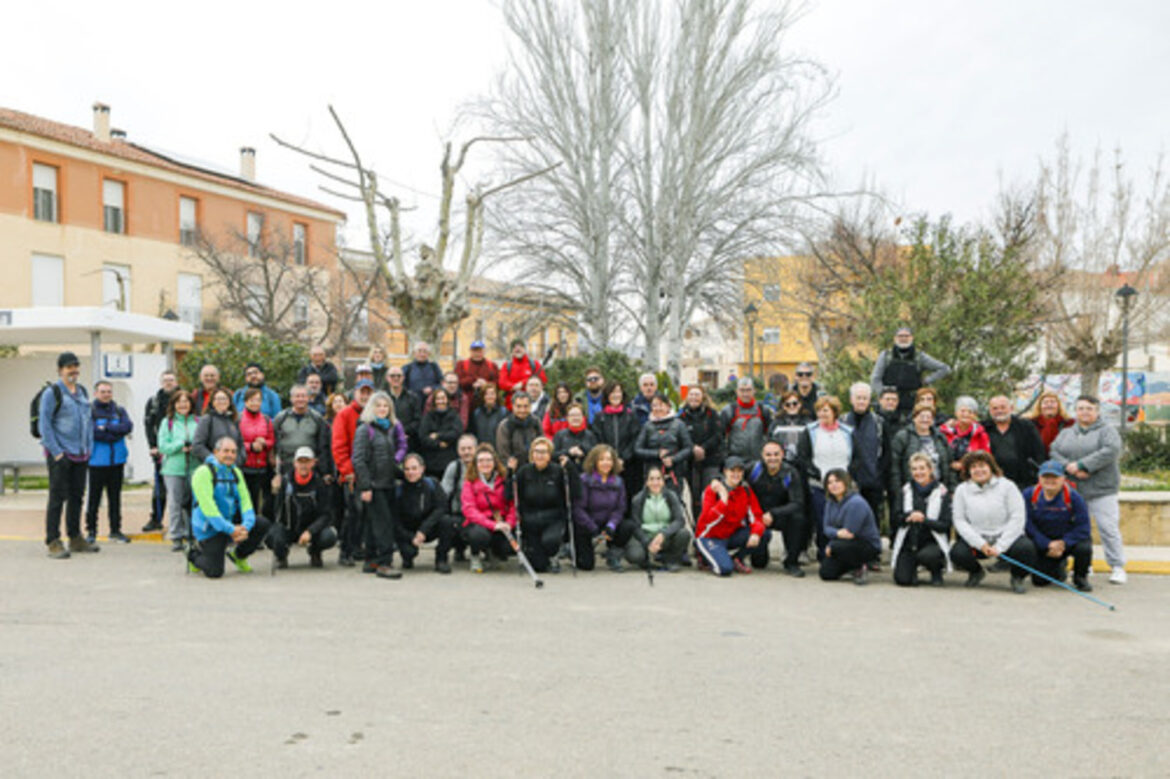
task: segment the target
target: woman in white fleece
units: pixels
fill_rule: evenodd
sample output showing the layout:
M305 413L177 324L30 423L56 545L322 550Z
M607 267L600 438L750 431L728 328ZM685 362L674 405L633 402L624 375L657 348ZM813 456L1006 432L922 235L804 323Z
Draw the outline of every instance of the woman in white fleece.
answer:
M986 575L979 560L998 556L1002 552L1019 562L1032 567L1036 565L1036 548L1025 533L1025 507L1022 494L1013 482L1003 477L999 467L989 452L978 451L968 453L962 460L963 481L955 491L952 509L953 524L958 537L950 553L953 565L968 572L967 587L977 586ZM1011 588L1017 595L1025 592L1026 571L1013 565L1011 569Z

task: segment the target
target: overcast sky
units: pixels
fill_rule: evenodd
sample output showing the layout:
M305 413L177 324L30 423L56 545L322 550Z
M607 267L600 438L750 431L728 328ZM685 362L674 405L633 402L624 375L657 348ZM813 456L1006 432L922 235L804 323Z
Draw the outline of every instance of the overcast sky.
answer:
M132 140L185 154L235 171L241 144L258 148L258 177L263 183L328 201L301 160L270 142L270 130L318 149L339 150L324 106L334 103L369 160L385 175L424 194L401 193L420 208L409 219L422 238L433 223L439 152L461 103L486 90L505 60L505 38L497 2L490 0L436 0L429 2L286 4L211 1L183 4L136 2L101 4L69 1L52 4L54 24L46 28L47 6L17 2L4 10L8 38L0 51L0 104L72 124L91 127L91 104L97 99L112 105L112 126L124 129ZM1056 137L1067 129L1077 154L1121 144L1134 170L1149 169L1170 136L1170 61L1165 36L1170 30L1170 5L1163 1L1065 2L1030 0L820 0L809 5L790 42L823 63L836 75L839 94L817 125L833 179L849 187L868 175L909 211L951 212L964 221L984 216L997 191L999 174L1018 181L1033 176L1039 155L1050 154ZM351 218L350 240L362 237L357 220Z

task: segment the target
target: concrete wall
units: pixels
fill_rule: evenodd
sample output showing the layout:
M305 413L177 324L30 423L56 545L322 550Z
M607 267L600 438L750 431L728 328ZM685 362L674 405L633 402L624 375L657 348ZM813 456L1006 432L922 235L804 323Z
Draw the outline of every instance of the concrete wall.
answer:
M1170 492L1130 493L1122 492L1121 497L1121 528L1123 540L1126 545L1143 546L1170 546ZM1094 526L1093 538L1095 543L1100 543L1099 537Z
M55 353L0 360L0 390L4 397L13 399L13 412L0 416L0 460L43 461L43 452L39 441L29 435L27 410L32 398L43 383L57 377ZM133 375L130 379L109 379L113 385L115 402L125 407L134 424L134 432L127 440L130 452L125 480L139 482L153 480L153 470L143 425L143 414L147 400L157 390L159 374L166 368L166 356L155 354L132 353ZM88 355L80 355L82 381L92 400L91 361Z

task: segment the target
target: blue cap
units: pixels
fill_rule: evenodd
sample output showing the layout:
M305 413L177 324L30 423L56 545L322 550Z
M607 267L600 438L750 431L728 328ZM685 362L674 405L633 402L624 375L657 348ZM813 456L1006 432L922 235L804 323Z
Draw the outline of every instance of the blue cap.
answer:
M1060 463L1054 460L1048 460L1041 465L1039 469L1039 475L1042 476L1047 475L1060 476L1064 475L1064 469Z
M354 387L355 391L362 388L367 388L374 389L374 384L371 380L365 379L357 381Z
M481 340L474 340L470 345L470 349L481 349L485 348L485 343Z

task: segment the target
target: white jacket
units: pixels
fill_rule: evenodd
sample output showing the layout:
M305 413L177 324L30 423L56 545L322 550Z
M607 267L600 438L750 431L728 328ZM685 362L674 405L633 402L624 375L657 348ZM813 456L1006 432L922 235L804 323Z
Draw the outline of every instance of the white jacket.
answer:
M959 485L954 494L952 506L952 518L955 530L974 550L986 543L1005 553L1024 532L1026 517L1024 500L1020 491L1013 482L1005 478L993 476L986 484L980 486L969 480Z

